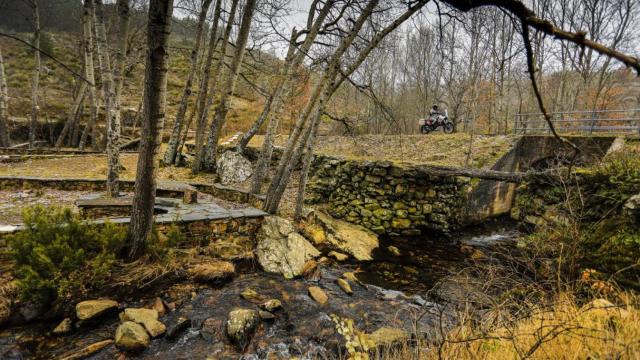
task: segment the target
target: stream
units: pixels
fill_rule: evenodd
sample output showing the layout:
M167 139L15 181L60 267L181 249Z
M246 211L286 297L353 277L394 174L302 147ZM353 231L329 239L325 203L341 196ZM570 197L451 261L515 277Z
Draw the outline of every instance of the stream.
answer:
M218 288L184 283L176 284L167 289L121 305L136 307L147 305L158 295L166 302L175 304L175 309L159 319L170 328L180 316L191 320L190 326L173 339L162 337L153 339L149 348L136 356L140 359L289 359L293 357L304 359L324 359L335 358L343 341L335 330L332 314L353 319L357 329L372 332L381 327L401 328L424 337L432 336L440 320L448 318L447 310L426 298L426 293L441 278L466 266L469 252L460 250L466 246L476 249L493 245L498 241L512 241L517 235L512 223L493 223L476 227L450 239L434 236L425 236L418 238L382 238L380 247L375 254L376 260L368 263L332 262L320 266L320 276L313 279L284 280L280 275L265 273L256 269L242 272L229 282ZM0 330L0 359L49 359L71 353L95 342L112 338L119 323L117 316L110 316L92 324L85 324L66 337L57 337L49 334L59 321L41 322ZM283 308L276 312L274 321L262 321L248 346L242 351L230 343L226 337L224 327L229 311L237 307L257 309L257 305L239 296L247 287L254 290L265 300L273 298L282 300ZM334 281L345 272L354 272L361 284L352 283L353 295L346 295ZM308 295L308 286L320 286L329 297L329 302L322 307ZM88 359L125 359L113 344Z

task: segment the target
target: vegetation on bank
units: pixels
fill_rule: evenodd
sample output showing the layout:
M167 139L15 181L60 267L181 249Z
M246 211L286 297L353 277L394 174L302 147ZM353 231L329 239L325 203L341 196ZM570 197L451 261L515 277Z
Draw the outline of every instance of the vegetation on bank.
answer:
M15 273L18 279L18 288L22 299L41 304L48 304L81 298L105 283L109 278L119 250L124 243L126 234L123 227L108 223L99 226L86 223L69 209L38 206L24 210L23 216L25 231L17 232L9 237L10 254L15 263Z

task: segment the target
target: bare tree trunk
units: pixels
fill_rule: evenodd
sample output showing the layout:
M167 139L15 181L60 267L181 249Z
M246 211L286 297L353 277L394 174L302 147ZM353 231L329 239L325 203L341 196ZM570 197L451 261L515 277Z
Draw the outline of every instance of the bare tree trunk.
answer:
M265 103L263 110L258 118L247 132L243 136L236 147L236 151L240 153L244 152L247 146L250 141L257 133L266 120L270 111L276 91L270 95L269 95Z
M130 241L129 258L134 259L140 256L144 251L153 226L153 210L155 202L157 164L154 158L161 143L161 132L164 127L167 78L169 56L167 52L172 18L173 0L151 0L149 9L148 32L147 38L148 48L146 64L144 112L145 111L137 168L134 197L132 205L131 221L128 233Z
M306 141L305 154L303 159L303 163L298 186L294 219L298 221L302 219L304 200L304 194L310 168L313 161L313 153L319 125L323 112L325 101L325 99L321 99L314 119L310 129L308 137Z
M110 67L110 60L107 45L105 22L104 8L102 0L96 0L96 37L98 53L101 71L102 83L105 101L105 109L107 133L107 144L106 149L108 161L107 178L107 195L113 197L118 196L119 192L118 186L119 174L118 124L117 111L117 101L114 90L114 84Z
M208 70L212 61L213 51L215 48L215 44L210 44L209 49L210 53L207 58L207 65L205 68L205 75L202 82L207 88L207 93L200 99L202 106L196 119L195 156L192 166L192 172L196 173L200 171L204 155L204 145L206 127L209 109L213 103L216 93L215 89L223 67L227 48L233 26L233 23L239 0L232 0L229 16L225 29L220 50L220 56L214 70L212 83L209 89L209 74Z
M10 145L8 126L8 90L5 72L4 69L4 63L1 48L0 50L0 147L9 147Z
M93 0L85 0L84 2L82 18L83 32L83 43L85 67L85 78L92 83L89 86L90 116L89 120L82 133L79 145L79 150L84 150L88 135L90 131L93 131L92 136L92 143L94 150L96 147L96 134L94 130L97 122L98 107L97 104L97 95L95 83L93 51L93 31L94 7Z
M196 34L195 43L190 55L190 67L178 110L177 112L169 142L162 161L168 166L174 163L181 134L185 115L188 107L188 102L192 92L192 85L195 74L197 70L198 56L199 55L202 36L208 10L212 0L204 0L200 10Z
M76 95L76 98L72 106L69 110L69 112L67 116L67 120L64 126L55 143L55 147L59 149L63 145L64 141L68 134L75 120L80 106L84 98L87 87L87 82L80 80L80 87Z
M208 169L215 169L216 154L219 136L220 132L226 121L226 118L229 110L231 97L235 89L236 82L243 59L255 8L256 0L246 0L241 23L235 47L235 51L225 86L221 91L221 98L215 114L209 134L207 144L205 149L204 166Z
M119 138L121 131L121 97L124 81L124 71L127 54L127 41L129 32L130 6L129 4L130 0L117 0L116 7L119 20L119 25L118 44L116 52L113 78L115 85L114 107L115 115L117 138Z
M32 10L33 40L32 44L36 50L34 51L35 61L32 79L31 98L32 102L31 111L31 116L29 130L29 148L33 148L34 143L36 136L36 128L38 124L38 115L39 111L38 98L38 94L41 66L40 52L38 50L40 47L40 37L41 33L38 0L31 0L30 3Z

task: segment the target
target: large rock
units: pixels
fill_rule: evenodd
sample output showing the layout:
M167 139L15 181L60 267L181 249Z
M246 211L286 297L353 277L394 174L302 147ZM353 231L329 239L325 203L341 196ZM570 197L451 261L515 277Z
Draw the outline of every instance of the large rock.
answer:
M121 320L126 321L131 321L143 325L144 327L151 336L152 337L156 337L166 332L166 327L163 323L158 320L159 315L157 311L153 309L139 308L126 308L122 314Z
M217 159L217 173L220 177L221 184L230 184L244 181L252 175L253 168L251 162L242 155L233 151L226 151Z
M83 320L88 320L99 316L118 307L118 303L115 301L107 299L101 299L99 300L89 300L80 302L76 306L76 315L78 319Z
M226 331L229 338L241 348L244 348L247 343L250 339L257 327L260 319L259 314L256 310L239 308L241 309L233 309L229 314L226 326Z
M257 235L257 245L256 252L258 261L265 271L277 273L281 273L287 279L293 278L302 274L306 262L311 259L318 257L321 253L300 234L296 233L293 224L287 220L276 216L272 216L264 219L262 226Z
M351 224L347 222L335 219L321 212L317 212L316 217L319 224L325 229L327 241L331 247L341 252L349 254L359 261L364 261L373 260L372 252L379 246L379 243L377 235L363 227Z
M132 352L136 352L144 350L149 346L150 340L149 336L145 330L140 324L130 321L125 321L117 328L115 336L115 342L117 347L121 350Z

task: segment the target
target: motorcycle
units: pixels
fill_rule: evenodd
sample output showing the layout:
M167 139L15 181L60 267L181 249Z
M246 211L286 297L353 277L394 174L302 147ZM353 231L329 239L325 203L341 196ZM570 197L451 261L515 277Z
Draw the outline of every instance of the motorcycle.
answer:
M440 127L442 127L444 133L449 134L453 133L455 129L455 125L453 123L448 117L446 110L444 111L446 112L437 114L432 114L429 118L425 119L421 119L418 121L420 128L420 132L423 134L427 134L438 129Z

